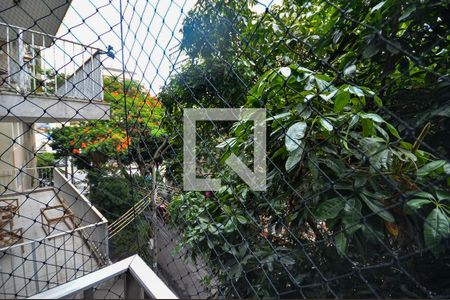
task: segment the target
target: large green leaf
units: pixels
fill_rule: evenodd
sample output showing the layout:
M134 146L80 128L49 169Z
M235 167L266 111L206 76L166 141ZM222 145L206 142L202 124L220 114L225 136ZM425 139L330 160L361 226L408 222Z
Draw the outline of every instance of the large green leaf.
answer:
M409 6L405 9L403 13L399 18L398 20L401 21L408 18L411 14L413 12L416 10L416 6L414 5L410 5L412 6Z
M247 224L248 222L247 218L246 217L241 215L237 215L236 217L239 223L243 224Z
M437 197L438 201L449 200L450 200L450 193L443 191L437 191L435 192Z
M360 116L364 119L369 119L377 123L383 123L385 122L383 118L380 116L374 113L360 113Z
M332 131L334 127L333 126L333 125L328 119L324 118L320 118L319 121L323 128L328 131Z
M396 128L390 124L386 122L386 125L390 133L394 136L399 139L401 139L401 138Z
M380 2L371 9L371 13L373 13L375 11L380 10L378 9L382 8L386 1L381 1L383 2Z
M287 255L284 255L280 257L280 263L287 266L294 265L296 262L293 258Z
M424 236L425 246L432 248L430 249L436 256L439 252L438 246L441 240L449 235L449 222L448 218L445 214L440 208L436 207L437 208L433 209L427 217L424 224Z
M383 207L379 205L375 199L371 199L365 195L364 194L360 194L361 198L366 204L369 208L372 211L385 220L385 221L393 223L395 220L391 213L388 211Z
M315 217L320 220L325 220L335 218L344 207L345 203L345 199L338 197L330 199L329 199L321 203L318 208L315 212Z
M344 108L350 101L350 93L347 91L339 91L336 96L334 100L334 111L337 112L341 112Z
M410 200L406 203L410 208L414 209L418 209L422 207L423 205L428 204L433 202L427 199L411 199L413 200Z
M433 161L425 165L417 171L417 176L421 177L424 176L425 176L434 171L442 167L446 164L446 161L444 160L436 160L438 161Z
M444 172L448 175L450 175L450 163L446 163L444 166Z
M359 199L348 199L345 204L344 209L343 220L342 218L343 223L349 225L353 225L359 223L361 218L361 209L362 205Z
M417 192L410 194L416 198L432 200L435 200L434 196L431 194L427 192Z
M345 233L341 232L342 233L338 233L335 237L335 245L338 252L341 255L345 254L347 249L347 238L345 235Z
M295 150L289 153L289 156L286 162L285 167L288 172L290 171L301 161L303 154L304 151L303 142L300 142L301 145Z
M285 145L287 150L291 152L299 148L301 144L301 140L305 135L306 130L308 125L304 122L298 122L294 124L287 130L287 131L285 139Z

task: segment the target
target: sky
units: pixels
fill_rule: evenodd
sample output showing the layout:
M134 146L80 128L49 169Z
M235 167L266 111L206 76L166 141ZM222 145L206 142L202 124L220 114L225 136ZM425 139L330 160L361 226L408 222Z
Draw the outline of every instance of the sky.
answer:
M71 5L56 36L72 41L106 50L108 46L113 46L117 56L113 59L103 55L102 59L104 66L122 69L123 64L132 75L134 79L139 81L154 94L158 93L170 75L171 67L177 60L177 55L172 54L182 38L181 28L183 20L188 12L195 4L197 0L122 0L122 9L124 17L124 21L120 27L120 0L73 0ZM260 4L255 7L255 11L264 11L265 6L273 2L279 2L279 0L260 0ZM68 52L70 47L78 47L78 46L64 44L64 50ZM121 34L125 41L123 51L121 53ZM71 58L67 56L66 61Z

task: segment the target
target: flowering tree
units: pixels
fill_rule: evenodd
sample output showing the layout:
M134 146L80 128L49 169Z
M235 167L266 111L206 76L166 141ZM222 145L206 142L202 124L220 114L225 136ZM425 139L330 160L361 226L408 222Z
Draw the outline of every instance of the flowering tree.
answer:
M134 203L146 194L146 189L135 189L149 183L143 178L150 173L155 174L162 151L167 148L168 142L164 131L159 125L165 111L160 102L136 82L128 80L124 82L115 77L104 77L104 97L111 107L110 120L100 120L75 123L51 131L51 146L57 152L56 157L72 157L77 168L87 171L87 178L89 182L89 200L100 208L108 219L113 220L132 207ZM147 253L139 248L139 242L148 238L148 225L139 218L118 234L110 243L111 259L119 259L137 252L144 258L148 257ZM129 173L130 166L139 170L133 174Z
M109 121L87 121L56 129L51 132L52 141L51 145L59 157L72 156L79 169L96 169L105 168L109 170L115 169L127 175L125 168L132 162L136 162L140 171L140 175L144 175L148 167L152 165L153 155L166 138L164 132L160 127L160 120L163 116L164 110L159 101L137 83L133 81L122 82L115 77L105 77L105 100L111 104L111 116Z

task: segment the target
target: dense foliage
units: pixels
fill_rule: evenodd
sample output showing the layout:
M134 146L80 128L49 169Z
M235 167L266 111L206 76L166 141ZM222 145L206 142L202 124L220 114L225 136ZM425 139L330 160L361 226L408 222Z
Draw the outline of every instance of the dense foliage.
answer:
M56 162L55 156L53 153L47 152L42 152L44 153L39 153L36 155L37 159L37 167L55 166Z
M446 295L450 292L446 277L450 255L448 246L450 211L450 164L435 153L448 154L448 63L448 1L409 2L388 0L384 1L339 1L333 5L324 1L295 2L287 1L261 14L253 12L247 1L200 1L185 22L182 46L191 59L158 96L170 108L171 118L172 140L177 148L182 125L182 109L186 107L266 107L268 115L268 190L264 193L253 193L234 173L217 165L233 153L251 165L253 140L251 124L239 123L214 127L210 124L199 127L199 156L209 167L206 173L222 179L223 189L211 195L195 192L182 193L169 204L171 223L183 233L182 244L191 256L202 255L222 284L221 295L246 297L263 296L279 296L279 291L290 291L284 297L370 297L375 294L385 297L418 297ZM172 175L177 176L181 173L181 155L167 162ZM219 144L222 152L207 152L220 143L218 135L224 135L228 142Z

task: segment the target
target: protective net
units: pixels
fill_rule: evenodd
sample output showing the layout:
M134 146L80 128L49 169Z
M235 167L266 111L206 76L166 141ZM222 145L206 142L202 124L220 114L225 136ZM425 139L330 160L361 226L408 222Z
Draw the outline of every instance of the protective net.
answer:
M3 0L0 5L0 298L24 298L58 287L138 253L177 296L187 298L450 298L450 179L449 144L450 90L449 65L450 7L447 0L397 1L287 0L95 0ZM124 298L127 294L127 275L122 274L71 295L75 298Z

